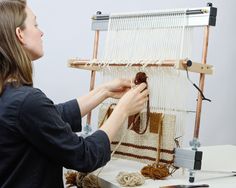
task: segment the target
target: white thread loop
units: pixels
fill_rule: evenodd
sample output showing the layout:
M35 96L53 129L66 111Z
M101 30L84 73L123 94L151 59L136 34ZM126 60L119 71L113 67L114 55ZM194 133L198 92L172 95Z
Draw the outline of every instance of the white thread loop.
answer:
M117 175L116 179L119 184L124 187L130 187L139 186L144 184L145 180L144 176L143 176L139 173L133 173L121 172Z

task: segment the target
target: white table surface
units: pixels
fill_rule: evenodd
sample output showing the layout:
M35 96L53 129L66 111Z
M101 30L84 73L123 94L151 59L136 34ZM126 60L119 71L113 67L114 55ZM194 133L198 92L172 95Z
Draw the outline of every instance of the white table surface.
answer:
M203 151L202 170L219 171L236 171L236 146L232 145L220 145L218 146L211 146L203 147L199 148L199 151ZM118 159L112 159L103 169L99 176L100 177L118 186L120 185L116 182L116 177L119 172L123 171L128 172L139 172L145 164L140 163L128 160ZM236 177L228 174L212 173L208 173L197 171L195 175L195 180L194 184L208 184L212 188L236 188ZM157 188L161 186L173 185L180 184L190 184L188 181L188 177L189 173L188 170L184 170L180 169L171 176L164 180L153 180L149 179L145 180L145 184L138 187L153 188Z

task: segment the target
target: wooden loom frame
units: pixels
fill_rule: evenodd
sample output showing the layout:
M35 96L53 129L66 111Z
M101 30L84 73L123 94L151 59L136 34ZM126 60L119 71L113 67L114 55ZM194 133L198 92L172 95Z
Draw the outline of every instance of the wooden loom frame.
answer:
M213 8L211 3L208 3L206 7L201 8L189 9L185 12L189 15L190 22L189 20L189 25L194 26L204 26L205 28L204 34L202 54L202 58L201 63L191 62L190 67L188 64L189 60L181 60L177 62L172 60L166 60L159 64L150 64L146 66L174 66L178 69L185 70L188 65L188 71L195 72L200 74L199 81L199 89L203 92L204 90L205 74L213 74L213 65L206 65L208 48L209 38L209 30L210 26L215 26L217 9L214 6ZM96 72L102 68L98 64L97 56L98 56L99 39L100 31L104 31L108 24L109 15L102 15L100 11L98 11L96 16L92 17L92 28L95 32L93 48L93 54L92 58L93 64L89 66L90 60L72 59L68 60L68 66L74 68L89 70L91 71L90 86L90 91L94 89ZM198 92L198 97L196 109L195 125L194 130L193 139L195 147L198 147L198 144L194 141L198 140L200 128L200 124L202 105L202 97L200 92ZM86 125L91 125L91 112L88 112L87 118ZM109 66L124 66L124 64L109 64ZM142 66L141 61L140 64L134 64L131 66ZM196 14L199 14L199 21L196 20Z
M213 66L206 64L207 60L208 47L209 39L209 32L210 26L215 26L216 22L217 8L213 7L211 3L207 3L207 7L199 8L195 8L186 10L186 15L188 15L188 26L204 26L204 33L201 63L197 63L186 59L178 60L179 61L171 60L167 60L161 61L161 63L157 60L152 63L147 64L148 67L153 66L153 67L160 66L165 66L169 67L173 66L177 69L183 70L187 70L190 72L200 73L199 82L198 88L203 92L204 90L205 74L213 74ZM98 54L99 39L100 31L104 31L107 30L108 26L109 15L103 15L99 10L96 15L92 19L92 28L95 32L93 48L93 53L92 60L74 59L68 60L68 66L74 68L89 70L91 71L90 86L90 91L94 89L95 82L96 72L102 68L99 64L99 60L97 60ZM202 107L202 103L203 97L201 92L198 92L197 102L196 109L195 124L194 128L193 139L190 143L191 149L195 151L194 156L197 152L197 148L200 146L200 142L198 140L199 136L201 115ZM194 170L201 170L201 163L199 169L194 169L196 168L185 164L186 160L182 159L180 167L190 168L189 181L194 183ZM88 134L91 130L91 112L89 112L87 116L85 131L85 134ZM133 66L142 66L146 62L139 61L138 63L130 65ZM176 151L176 157L179 152L181 157L187 151ZM113 64L109 63L109 66L125 66L125 64Z

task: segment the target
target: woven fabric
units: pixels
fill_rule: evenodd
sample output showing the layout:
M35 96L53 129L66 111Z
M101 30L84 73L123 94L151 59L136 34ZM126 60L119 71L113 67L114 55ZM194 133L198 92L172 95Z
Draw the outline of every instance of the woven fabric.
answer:
M124 134L125 136L120 145L116 151L114 157L127 159L141 162L149 164L155 162L158 156L159 140L160 132L158 132L158 127L162 127L162 131L160 150L160 162L165 163L173 163L173 152L175 145L174 139L175 137L175 116L166 114L156 113L152 112L150 115L150 122L147 131L143 134L139 134L134 130L128 130L128 125L129 123L127 118L127 120L117 133L115 137L112 141L111 146L112 152L120 141ZM108 117L111 111L111 109L108 110L108 107L102 106L99 111L99 125L101 125ZM147 114L144 112L140 114L140 122L139 129L144 131L146 124L146 120ZM109 110L109 114L107 113ZM162 119L159 118L162 117Z

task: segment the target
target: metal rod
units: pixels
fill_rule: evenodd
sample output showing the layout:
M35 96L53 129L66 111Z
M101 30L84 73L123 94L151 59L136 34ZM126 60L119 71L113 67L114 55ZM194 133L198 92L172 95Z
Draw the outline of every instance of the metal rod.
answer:
M194 8L189 9L169 10L162 10L150 12L135 12L119 14L115 14L111 15L107 14L102 14L94 15L92 18L92 30L108 31L108 23L110 18L120 19L120 18L124 19L133 17L134 18L142 17L157 16L169 16L171 15L175 17L176 16L180 14L186 14L187 16L187 20L188 20L185 26L188 27L200 27L209 25L211 26L215 26L216 24L217 8L210 6L206 6L208 7ZM159 26L157 26L153 27L152 21L149 20L145 25L140 28L159 28ZM172 25L175 26L177 25ZM136 28L131 28L134 29Z
M209 10L209 8L208 7L204 7L200 9L192 9L184 10L186 9L178 10L170 10L166 11L164 10L156 12L151 12L137 13L133 13L129 14L129 13L121 15L114 15L111 17L116 18L129 18L134 17L151 16L168 16L172 14L179 14L194 15L198 14L201 15L205 13L208 14ZM110 19L110 15L106 14L106 15L97 15L92 17L93 20L108 20Z
M215 170L217 171L211 170L201 170L202 173L210 173L215 174L213 173L220 174L228 174L236 176L234 175L236 175L236 171L223 171L217 170L219 171Z
M198 93L198 98L196 112L195 122L194 135L194 139L198 139L199 135L200 126L200 122L202 106L202 97L200 93ZM204 41L203 45L202 60L202 64L206 64L207 54L208 45L209 39L209 26L206 26L204 32ZM199 82L199 87L202 92L203 92L204 88L205 74L202 74L201 72Z

